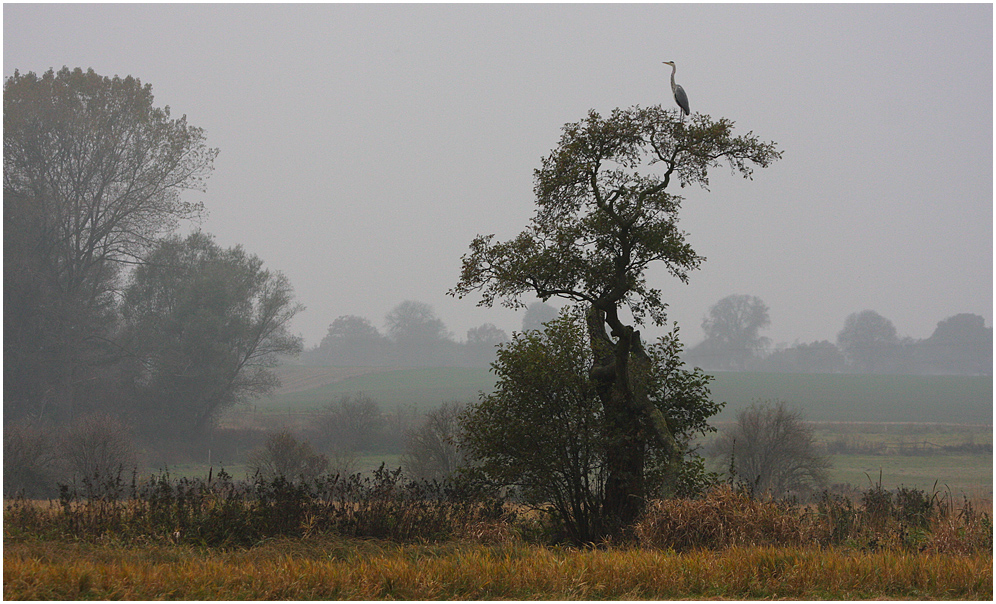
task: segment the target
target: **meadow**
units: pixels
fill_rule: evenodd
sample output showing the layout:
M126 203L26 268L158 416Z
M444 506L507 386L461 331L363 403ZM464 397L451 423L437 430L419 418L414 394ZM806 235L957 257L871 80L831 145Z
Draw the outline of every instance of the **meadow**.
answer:
M831 483L863 488L880 479L889 489L901 486L950 491L958 495L992 498L993 380L988 376L920 376L896 375L742 373L717 372L711 388L714 400L728 403L711 423L720 428L736 420L736 413L757 401L782 400L802 412L816 432L816 438L832 457ZM386 410L404 407L427 411L446 401L475 401L481 392L491 392L496 379L487 369L451 368L341 368L286 366L279 369L286 385L271 399L258 402L253 410L234 413L230 420L258 426L277 426L295 429L307 424L312 414L338 396L362 392L375 400ZM397 455L366 455L359 459L358 470L371 470L383 463L397 468ZM204 463L190 467L205 476L209 467ZM724 470L718 462L710 466L716 470Z
M233 478L217 481L218 459L170 467L170 474L131 489L149 488L144 496L127 495L128 486L119 479L114 498L75 493L58 502L4 501L4 598L18 600L151 599L461 599L787 599L818 600L899 599L992 600L992 379L988 378L758 374L718 374L712 391L729 405L715 421L719 427L735 419L736 411L758 400L782 399L805 412L821 446L832 455L834 491L806 504L757 499L723 484L701 499L655 502L628 539L575 548L559 542L548 517L498 500L482 503L406 497L398 475L382 469L399 467L398 454L364 454L356 460L366 485L342 499L288 484L219 486L251 478L240 463L224 465ZM495 385L486 369L352 369L284 367L285 387L273 398L228 416L226 422L270 428L300 426L337 395L364 392L388 411L405 405L427 411L446 401L469 401Z
M364 540L320 539L277 539L249 549L231 550L169 545L121 546L112 544L35 542L4 545L4 598L18 600L161 600L370 600L393 599L436 600L590 600L763 599L834 600L893 599L992 600L992 555L986 552L965 556L770 547L737 547L719 551L701 550L685 553L627 548L577 550L522 544L483 545L470 542L439 544L402 544Z
M577 547L554 544L542 518L515 505L406 497L407 488L384 474L371 491L343 506L290 483L256 484L252 489L231 489L232 485L160 481L141 499L72 498L53 504L22 501L6 502L4 513L4 598L18 600L151 599L426 599L655 599L992 599L992 522L990 512L909 490L893 495L880 489L867 490L857 505L842 497L827 497L808 507L752 498L748 493L722 485L696 500L671 500L652 503L628 540Z
M918 423L992 425L993 378L989 376L942 376L715 372L711 388L714 399L728 404L714 419L719 422L733 420L739 410L758 400L780 399L802 410L808 420L818 422ZM342 394L362 392L377 400L386 410L400 405L414 405L424 409L438 406L441 402L476 400L479 393L493 390L496 377L486 368L371 368L361 375L338 374L327 368L281 367L281 377L293 377L306 383L308 374L313 376L310 387L295 386L279 390L273 398L256 402L256 412L306 412L318 410L331 399Z

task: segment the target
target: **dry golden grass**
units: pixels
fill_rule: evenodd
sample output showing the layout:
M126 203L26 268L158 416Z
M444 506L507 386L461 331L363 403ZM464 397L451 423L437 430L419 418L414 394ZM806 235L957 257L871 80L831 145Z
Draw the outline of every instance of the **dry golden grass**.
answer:
M988 551L967 556L763 547L732 547L720 550L693 550L683 553L624 548L574 550L510 543L488 546L465 541L423 546L352 540L283 539L245 550L227 551L176 546L27 542L6 545L4 555L4 599L284 599L426 599L677 599L681 598L898 599L992 599L992 556Z
M654 502L636 527L633 542L586 549L537 546L543 525L535 513L457 515L433 531L408 531L393 541L344 537L335 524L324 526L313 510L283 529L251 533L251 539L208 539L254 519L250 502L237 501L220 529L208 514L200 524L187 517L188 534L172 533L173 514L157 524L137 522L146 511L139 502L74 501L63 508L56 502L5 502L4 598L37 600L88 599L363 599L670 599L695 598L764 599L992 599L992 518L967 501L935 505L939 512L918 522L896 515L875 515L874 508L836 499L802 507L755 499L724 485L698 499ZM417 516L383 503L368 520L392 521L396 527ZM286 520L291 508L282 509L269 521ZM209 497L202 502L209 513L219 502Z
M756 499L743 492L723 485L712 490L702 499L679 499L655 501L650 505L643 518L635 527L636 536L643 545L681 550L697 547L717 548L748 545L803 545L809 537L805 524L800 519L801 511L789 509L775 502Z
M682 551L695 548L717 549L740 546L817 547L846 544L853 549L893 549L945 554L964 554L992 550L992 521L988 511L989 502L951 501L942 506L931 504L933 512L921 525L892 516L880 517L861 506L852 507L839 500L829 500L822 505L796 506L749 496L746 492L722 484L699 499L679 499L654 501L634 528L635 536L642 546ZM940 513L939 506L947 509L947 513Z

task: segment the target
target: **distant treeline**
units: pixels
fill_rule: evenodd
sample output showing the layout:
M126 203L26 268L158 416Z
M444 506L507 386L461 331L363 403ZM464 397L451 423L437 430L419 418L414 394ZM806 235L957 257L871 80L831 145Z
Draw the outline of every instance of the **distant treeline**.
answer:
M686 362L713 371L750 371L792 373L851 373L929 375L992 375L993 359L993 328L985 326L983 317L965 313L955 315L940 321L930 337L922 339L898 336L893 323L872 310L850 314L834 343L826 340L770 349L770 340L758 335L758 327L767 326L767 307L754 297L745 306L755 306L753 312L761 317L746 321L740 313L741 322L716 320L715 315L723 310L714 306L703 324L707 337L703 342L689 349L685 357Z
M753 371L787 373L855 373L932 375L992 375L993 330L980 315L961 313L940 321L929 339L900 338L892 322L871 310L850 314L834 343L826 340L773 348L770 340L758 333L770 324L767 306L757 297L732 295L712 306L702 325L707 339L688 349L683 358L688 364L712 371ZM385 317L386 333L382 333L368 318L350 315L337 317L319 345L304 351L299 359L306 365L331 366L442 366L487 367L494 359L497 345L509 341L508 333L489 323L468 330L465 340L457 341L427 303L407 301L397 306ZM537 329L556 316L556 309L539 301L527 307L522 330Z
M489 322L469 330L464 341L457 341L429 304L409 300L396 305L385 317L386 333L382 333L366 318L353 315L339 316L329 327L327 333L318 346L304 351L299 358L306 365L356 366L438 366L486 367L494 360L497 345L509 341L509 334ZM552 306L538 302L528 306L523 322L523 330L540 328L543 323L555 317L557 312Z

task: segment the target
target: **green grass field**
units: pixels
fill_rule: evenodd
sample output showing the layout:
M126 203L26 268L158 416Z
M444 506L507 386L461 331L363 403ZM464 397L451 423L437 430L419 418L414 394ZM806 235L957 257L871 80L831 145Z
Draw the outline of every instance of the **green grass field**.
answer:
M991 499L993 480L993 455L936 454L919 456L883 455L836 455L832 457L831 483L849 484L861 488L867 488L880 482L884 488L891 490L902 486L921 489L929 493L933 492L948 493L957 498L964 496L980 499Z
M714 419L718 422L732 421L739 410L758 400L778 399L803 410L806 420L824 422L895 422L991 425L993 416L993 378L988 376L941 376L749 373L717 372L712 387L713 398L728 404ZM421 409L433 408L446 401L475 401L481 391L490 392L495 386L495 377L488 369L447 367L387 370L355 377L310 389L278 394L271 399L258 401L256 407L259 412L315 411L341 394L362 392L373 398L385 409L392 409L399 405L414 405Z
M807 420L823 422L898 422L991 425L993 417L993 378L989 376L923 376L899 375L740 373L718 372L712 386L713 400L725 401L729 405L714 419L721 421L734 419L737 411L757 400L777 399L802 409Z
M712 386L713 398L728 404L712 421L718 427L735 420L737 412L756 401L781 400L804 413L804 418L815 423L817 441L826 443L843 438L865 444L882 443L886 449L875 455L835 454L830 483L846 483L862 489L881 475L886 488L914 487L930 491L936 482L939 490L949 489L954 494L992 498L992 453L965 454L896 455L900 442L926 442L935 448L966 443L992 444L993 379L986 376L936 376L742 373L718 372ZM342 394L362 392L376 400L384 410L414 406L423 412L449 401L473 401L494 388L495 378L487 369L447 368L384 369L304 390L282 393L256 405L257 417L312 413ZM398 456L372 456L360 459L361 471L373 470L383 460L390 468L398 465ZM307 380L308 368L295 367L293 377Z
M434 408L445 402L477 400L480 391L491 392L495 384L495 376L486 369L445 367L439 368L395 369L350 378L307 390L278 394L271 399L258 401L256 405L257 411L315 411L342 394L362 392L375 400L385 409L414 405L421 409Z

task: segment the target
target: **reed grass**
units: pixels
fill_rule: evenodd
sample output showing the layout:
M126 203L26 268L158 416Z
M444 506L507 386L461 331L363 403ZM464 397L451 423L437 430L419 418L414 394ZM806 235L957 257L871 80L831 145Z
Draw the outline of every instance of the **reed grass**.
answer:
M914 489L887 491L878 485L864 492L858 502L828 493L807 506L754 497L744 490L721 485L698 498L652 502L628 539L579 549L552 544L550 519L500 500L483 503L481 496L403 480L399 474L382 470L372 480L326 481L311 486L283 481L240 484L225 480L205 483L165 477L129 488L120 481L81 493L66 492L55 502L4 501L4 599L72 600L87 599L364 599L667 599L700 598L759 599L992 599L992 520L989 507Z
M21 542L4 547L4 599L22 600L135 599L290 600L321 599L521 600L734 598L739 599L992 599L992 552L957 555L885 551L863 552L844 549L738 546L717 550L695 549L683 552L631 548L575 549L512 543L489 546L468 541L429 545L347 540L280 539L243 551L154 544L125 546L94 543Z

